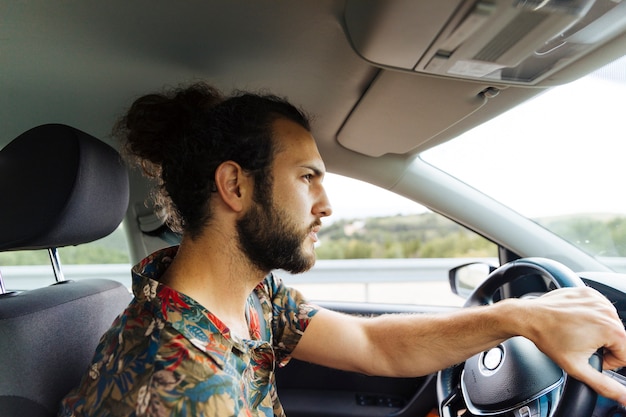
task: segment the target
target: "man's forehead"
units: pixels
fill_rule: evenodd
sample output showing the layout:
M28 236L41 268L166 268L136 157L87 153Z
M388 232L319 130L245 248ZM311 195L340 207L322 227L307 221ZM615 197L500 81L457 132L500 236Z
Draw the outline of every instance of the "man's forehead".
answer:
M274 158L288 160L293 164L314 167L317 171L325 172L325 166L318 149L314 138L310 132L295 122L285 119L277 119L274 124L274 133L277 146L276 148L277 152Z

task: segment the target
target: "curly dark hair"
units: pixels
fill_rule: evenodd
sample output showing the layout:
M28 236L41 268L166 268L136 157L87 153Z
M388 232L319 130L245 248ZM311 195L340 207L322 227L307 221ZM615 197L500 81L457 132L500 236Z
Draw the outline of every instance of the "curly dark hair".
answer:
M310 132L310 123L308 117L285 99L269 94L256 94L245 92L236 92L227 98L218 90L204 83L196 83L189 86L176 88L166 92L145 95L135 101L127 113L115 124L114 133L122 142L122 147L127 160L141 167L145 175L158 180L158 186L153 194L156 206L163 215L168 225L175 231L188 233L193 239L198 236L211 218L209 202L215 187L215 170L224 161L232 160L253 176L255 183L255 199L268 195L272 182L270 167L277 149L273 140L272 123L280 117L296 122Z

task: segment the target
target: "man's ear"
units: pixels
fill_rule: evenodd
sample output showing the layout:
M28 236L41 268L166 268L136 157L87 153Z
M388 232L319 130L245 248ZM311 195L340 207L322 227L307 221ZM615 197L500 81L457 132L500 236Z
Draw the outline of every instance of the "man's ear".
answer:
M224 202L234 211L239 212L244 209L246 193L251 189L251 179L243 170L240 165L233 161L225 161L217 167L215 174L215 182L217 190Z

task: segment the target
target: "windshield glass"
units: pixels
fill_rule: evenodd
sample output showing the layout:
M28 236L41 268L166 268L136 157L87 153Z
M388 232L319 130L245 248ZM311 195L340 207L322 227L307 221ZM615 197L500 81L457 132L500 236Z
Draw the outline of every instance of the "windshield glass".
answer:
M422 158L508 206L584 250L615 270L626 272L626 204L624 182L626 178L626 135L624 127L624 98L626 94L626 56L576 82L557 87L450 142L441 145L421 154Z

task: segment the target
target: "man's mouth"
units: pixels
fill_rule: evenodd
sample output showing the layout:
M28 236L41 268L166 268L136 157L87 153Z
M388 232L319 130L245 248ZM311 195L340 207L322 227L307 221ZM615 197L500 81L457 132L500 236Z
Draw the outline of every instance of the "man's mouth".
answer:
M312 227L310 232L309 235L313 241L314 242L318 242L318 238L317 234L320 230L321 229L321 225L316 225Z

